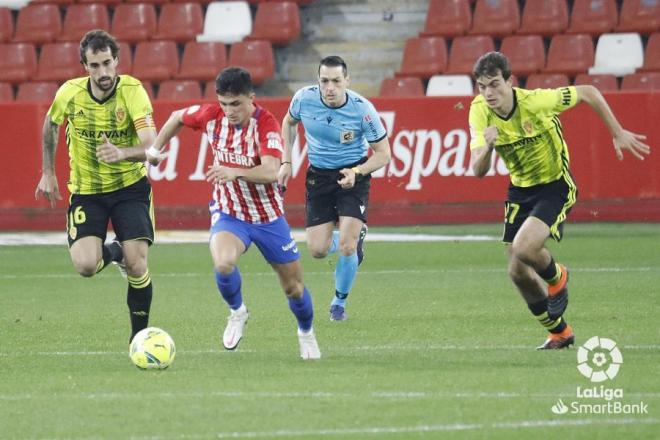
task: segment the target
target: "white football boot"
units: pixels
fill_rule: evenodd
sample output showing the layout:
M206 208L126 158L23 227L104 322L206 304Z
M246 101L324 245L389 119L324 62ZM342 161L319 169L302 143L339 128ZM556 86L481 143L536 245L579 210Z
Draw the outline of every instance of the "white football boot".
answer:
M228 318L228 322L223 334L223 345L228 350L234 350L238 345L242 338L249 315L247 309L243 303L238 310L231 310L230 316Z
M307 360L320 359L321 355L315 336L313 329L311 329L307 332L303 332L302 330L298 329L298 336L300 351L300 355L303 360Z

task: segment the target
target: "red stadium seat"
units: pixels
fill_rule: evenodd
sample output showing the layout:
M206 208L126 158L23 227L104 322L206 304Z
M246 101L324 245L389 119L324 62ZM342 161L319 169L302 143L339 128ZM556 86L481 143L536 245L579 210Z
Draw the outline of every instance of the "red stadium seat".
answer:
M55 82L31 82L27 83L23 83L19 85L16 100L18 102L50 102L53 100L58 89L58 84Z
M551 41L547 59L547 65L543 72L548 73L562 73L570 76L574 76L580 73L586 73L590 67L594 65L594 49L592 40L590 36L585 34L577 34L573 35L555 35Z
M430 2L424 29L420 36L431 36L452 37L464 35L469 31L472 24L472 15L469 2L468 0L431 0Z
M191 41L185 44L180 70L175 77L179 79L188 79L200 81L205 81L213 79L217 76L219 72L227 66L227 53L225 43L211 42L203 43Z
M500 51L507 56L510 62L513 73L518 76L526 76L530 74L540 72L545 66L546 59L544 42L540 35L525 35L523 36L508 36L503 39Z
M79 43L65 42L62 43L49 43L44 45L41 50L36 80L41 81L63 82L70 79L87 75L85 70L80 63Z
M152 39L159 40L172 40L178 42L184 42L194 40L197 34L201 33L203 26L203 14L202 9L199 3L169 3L162 6L158 22L158 32Z
M618 19L618 15L615 0L575 0L571 14L571 20L570 25L566 32L569 33L582 33L591 35L593 37L605 33L611 32L616 26Z
M148 3L161 6L170 2L170 0L124 0L125 3Z
M477 34L488 35L492 37L503 37L507 35L514 34L518 29L520 21L520 12L517 0L477 0L474 13L472 29L469 34Z
M450 54L448 67L446 73L449 74L462 74L471 75L475 63L479 57L488 52L495 50L493 39L485 35L480 35L476 36L464 36L455 38L452 43Z
M71 5L67 8L62 31L57 41L68 41L79 42L85 33L93 29L102 29L108 31L110 27L110 21L107 7L104 4L91 3L87 4L75 4Z
M530 75L527 79L526 85L525 89L550 88L555 88L562 87L570 85L570 81L566 74L545 74L539 73L541 74L534 74Z
M660 30L660 1L648 0L624 0L621 9L619 20L619 24L614 31L619 32L638 32L644 34L649 34Z
M653 91L660 90L660 72L645 72L641 73L637 73L624 76L621 87L621 91Z
M644 55L644 62L643 67L639 70L644 71L660 71L660 33L654 33L648 39Z
M14 30L14 26L12 14L10 9L6 7L0 7L0 43L8 42L12 39Z
M239 66L244 68L250 72L252 81L255 85L260 85L266 80L274 76L275 64L272 46L269 41L256 40L252 41L244 41L231 45L228 64L232 66Z
M203 99L206 100L217 101L217 95L215 87L215 81L213 80L214 81L209 81L205 83L204 90L204 94Z
M11 84L6 82L0 82L0 103L7 102L13 102L14 100L14 94L13 89Z
M162 81L170 79L178 72L179 64L178 54L176 44L172 41L151 41L149 42L141 42L137 44L133 62L133 70L132 75L141 80L150 81Z
M156 11L153 4L136 3L138 4L130 3L132 4L120 4L115 9L111 29L111 33L116 39L132 43L148 40L156 31L157 26Z
M0 44L0 81L16 84L27 81L33 78L37 70L37 59L36 50L33 44L25 43L10 43L8 44Z
M202 95L199 82L195 81L182 81L170 80L170 81L161 82L158 94L157 99L164 101L198 101L202 99Z
M97 3L104 4L109 7L114 7L121 3L122 3L123 0L75 0L76 3Z
M425 92L423 84L420 78L416 77L403 77L399 78L384 78L381 83L379 96L384 97L401 97L420 96L424 96Z
M297 39L300 35L301 27L299 9L298 5L294 2L290 1L283 1L279 2L268 2L258 4L257 8L252 32L249 38L253 39L270 41L273 45L285 45L290 43Z
M213 1L218 1L216 0L195 0L195 3L197 3L201 5L206 5L212 2ZM171 3L186 3L190 2L190 0L171 0Z
M119 61L117 69L117 74L125 74L132 75L133 57L131 47L128 43L124 42L118 42L119 50Z
M566 0L545 0L541 1L527 1L524 6L521 25L518 34L538 34L545 37L564 32L568 26L569 18L568 8Z
M37 4L48 3L55 4L55 5L68 7L68 5L70 5L75 1L73 0L30 0L31 5L32 4Z
M60 14L58 6L53 4L30 4L19 11L16 27L14 42L28 42L37 44L41 44L54 41L59 35L62 27Z
M401 69L395 74L398 76L415 76L426 79L436 74L446 71L448 55L446 43L444 37L421 37L408 39L405 44Z
M610 92L619 90L617 78L613 75L600 75L578 74L575 80L575 85L584 85L588 84L593 85L598 88L602 92Z

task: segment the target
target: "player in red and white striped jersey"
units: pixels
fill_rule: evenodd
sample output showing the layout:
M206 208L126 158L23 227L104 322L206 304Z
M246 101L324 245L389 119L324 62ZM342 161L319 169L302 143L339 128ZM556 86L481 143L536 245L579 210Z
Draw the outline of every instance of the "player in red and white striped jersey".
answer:
M160 150L184 125L205 132L212 148L214 160L206 175L209 182L213 184L213 200L210 204L211 217L210 248L216 272L215 277L218 288L231 311L223 336L223 344L228 351L235 349L242 338L249 313L243 303L238 260L253 242L276 271L289 302L289 306L298 321L298 333L301 358L306 359L319 359L320 353L312 327L313 311L311 295L303 283L298 250L284 215L282 197L276 183L283 150L280 125L271 113L255 103L250 74L242 68L231 67L222 71L216 80L218 103L193 106L173 112L159 133L153 146L147 150L147 160L156 166L162 158Z

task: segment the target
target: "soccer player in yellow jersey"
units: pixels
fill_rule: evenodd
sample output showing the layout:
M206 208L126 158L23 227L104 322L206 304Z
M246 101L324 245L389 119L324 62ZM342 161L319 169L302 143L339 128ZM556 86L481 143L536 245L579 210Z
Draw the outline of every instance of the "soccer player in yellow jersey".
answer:
M563 317L568 301L568 272L565 266L556 263L544 244L550 236L557 241L562 239L563 223L576 200L577 189L570 172L568 151L558 115L581 102L586 102L601 118L612 135L615 152L619 160L623 159L623 150L627 150L635 157L641 160L650 152L650 147L642 142L646 137L623 129L599 91L591 85L532 90L512 87L511 70L508 59L499 52L491 52L484 55L476 62L473 73L480 93L471 103L469 118L471 134L471 167L477 177L484 177L491 166L492 154L494 150L500 155L509 170L511 182L505 207L504 242L507 248L509 276L527 303L531 312L549 332L549 337L538 349L561 349L574 343L574 333Z
M101 30L87 32L80 42L81 62L89 76L68 80L59 89L45 119L43 129L42 175L35 192L35 198L45 197L53 206L61 197L55 172L55 154L60 126L66 121L66 139L70 160L70 176L68 187L71 194L67 219L68 240L71 259L77 272L84 277L91 277L113 262L118 264L128 278L127 300L132 328L131 339L140 330L147 327L152 296L152 285L147 265L148 249L154 238L152 192L144 162L146 148L154 142L157 133L152 117L153 110L147 94L139 80L127 75L117 75L119 49L114 37ZM110 219L116 236L116 242L104 244Z

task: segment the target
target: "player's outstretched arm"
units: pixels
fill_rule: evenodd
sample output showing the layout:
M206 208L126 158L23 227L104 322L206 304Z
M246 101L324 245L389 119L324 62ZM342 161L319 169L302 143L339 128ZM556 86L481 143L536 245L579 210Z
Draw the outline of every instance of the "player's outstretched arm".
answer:
M584 101L595 111L607 126L613 138L613 143L618 160L623 160L623 150L627 150L635 157L640 160L644 160L644 155L650 154L650 147L642 141L646 139L645 135L635 133L624 129L617 120L606 101L600 92L596 87L589 85L581 85L576 87L579 102Z
M277 177L277 181L280 186L286 187L288 181L292 175L292 149L297 133L297 128L299 121L292 117L288 111L287 112L282 123L282 136L284 143L284 149L281 162L281 165L278 171Z
M43 197L50 202L51 207L55 206L57 200L61 200L62 198L60 193L56 175L55 164L55 155L59 134L59 126L51 120L50 116L46 115L43 126L42 135L42 174L35 192L35 200Z
M145 152L147 161L153 165L157 165L162 159L160 152L165 144L169 142L171 138L175 136L181 129L184 125L182 118L184 113L188 109L180 109L173 112L165 123L156 137L152 145Z

